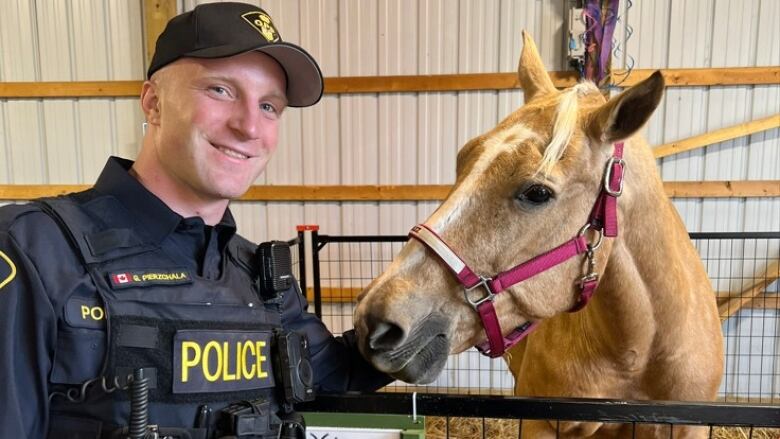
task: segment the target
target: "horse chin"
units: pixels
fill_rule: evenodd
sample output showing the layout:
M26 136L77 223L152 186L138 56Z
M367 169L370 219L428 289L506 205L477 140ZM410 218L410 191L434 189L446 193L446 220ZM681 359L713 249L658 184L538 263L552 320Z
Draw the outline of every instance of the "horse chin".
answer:
M408 362L399 370L389 373L395 378L413 384L428 384L434 381L443 369L446 363L449 352L449 342L444 335L437 335L426 345L416 353L409 358Z

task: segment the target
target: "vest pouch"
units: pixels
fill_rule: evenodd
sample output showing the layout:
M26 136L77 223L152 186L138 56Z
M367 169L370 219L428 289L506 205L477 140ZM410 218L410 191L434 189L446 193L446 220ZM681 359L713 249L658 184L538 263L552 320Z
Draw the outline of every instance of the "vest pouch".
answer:
M141 368L154 370L157 384L149 389L149 401L171 404L196 404L259 399L272 399L275 385L271 348L272 327L259 324L213 321L167 320L113 313L109 320L110 330L108 376L125 377L129 371ZM129 400L127 392L117 392L120 400Z
M50 380L55 384L65 384L76 385L99 376L103 362L103 356L106 340L105 331L86 329L66 330L62 329L57 333L57 347L54 358Z
M52 414L49 424L49 431L47 435L47 439L100 439L102 431L102 422L85 418L74 417L56 414Z

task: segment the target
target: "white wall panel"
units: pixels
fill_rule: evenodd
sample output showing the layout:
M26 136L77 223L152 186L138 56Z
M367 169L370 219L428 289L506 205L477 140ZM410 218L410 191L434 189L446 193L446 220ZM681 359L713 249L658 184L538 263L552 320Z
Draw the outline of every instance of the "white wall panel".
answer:
M326 76L400 75L514 71L521 48L520 29L527 29L534 35L545 65L553 71L565 68L564 37L567 1L471 0L271 0L254 2L270 11L285 40L301 44L319 60ZM280 149L259 184L444 184L454 182L454 161L461 144L491 127L522 103L521 91L326 96L316 108L287 110L282 123ZM3 13L0 17L1 81L139 79L144 76L141 1L106 2L98 0L59 1L2 0ZM616 32L616 68L631 64L638 68L780 65L780 3L770 0L701 0L690 2L647 0L621 3L621 16ZM108 154L133 158L137 152L142 116L134 98L120 99L0 101L0 155L6 163L0 167L0 180L15 183L80 183L93 181ZM651 144L663 143L780 112L780 95L776 86L742 87L671 87L645 131ZM328 233L401 233L434 210L437 203L264 203L247 221L265 215L258 239L302 222L319 222ZM778 136L775 130L662 159L658 166L665 180L778 179ZM686 199L674 201L690 230L777 229L779 203L777 199L729 200ZM203 1L183 0L179 9L187 11Z
M377 184L417 184L417 166L413 163L418 149L417 134L419 116L418 97L412 93L399 93L378 95L378 140ZM378 4L378 44L377 75L416 75L419 70L418 46L419 34L424 32L418 25L421 15L417 0L380 0ZM379 203L377 233L382 234L406 234L409 224L414 224L418 219L416 203L412 202Z
M69 81L138 79L143 76L141 13L141 1L106 2L99 0L85 0L69 2L53 1L3 0L0 19L0 81ZM0 156L9 160L0 175L4 182L20 184L27 183L87 183L95 179L109 154L135 157L142 119L137 99L91 99L1 100L3 133L0 137Z

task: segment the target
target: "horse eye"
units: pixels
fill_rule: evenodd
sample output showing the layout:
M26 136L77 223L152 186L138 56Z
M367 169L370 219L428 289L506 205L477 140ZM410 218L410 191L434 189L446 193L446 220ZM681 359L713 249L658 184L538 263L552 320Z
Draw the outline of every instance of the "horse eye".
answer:
M546 186L537 184L529 187L522 192L517 198L521 201L525 201L529 202L533 204L542 204L547 202L553 197L553 193L551 189Z

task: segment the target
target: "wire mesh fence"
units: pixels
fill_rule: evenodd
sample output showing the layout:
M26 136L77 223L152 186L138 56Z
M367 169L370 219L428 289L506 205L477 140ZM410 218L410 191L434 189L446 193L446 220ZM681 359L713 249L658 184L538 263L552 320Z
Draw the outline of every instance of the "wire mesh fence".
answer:
M780 257L780 232L756 233L694 233L690 235L699 253L716 292L725 340L725 371L719 394L720 401L780 404L780 287L778 268ZM314 231L309 235L301 234L292 242L296 245L294 262L300 271L299 279L317 312L336 335L351 328L355 299L362 289L385 270L407 240L407 236L327 236ZM418 386L395 381L384 391L485 395L511 395L515 382L504 361L488 359L472 349L449 358L439 378L429 385Z

